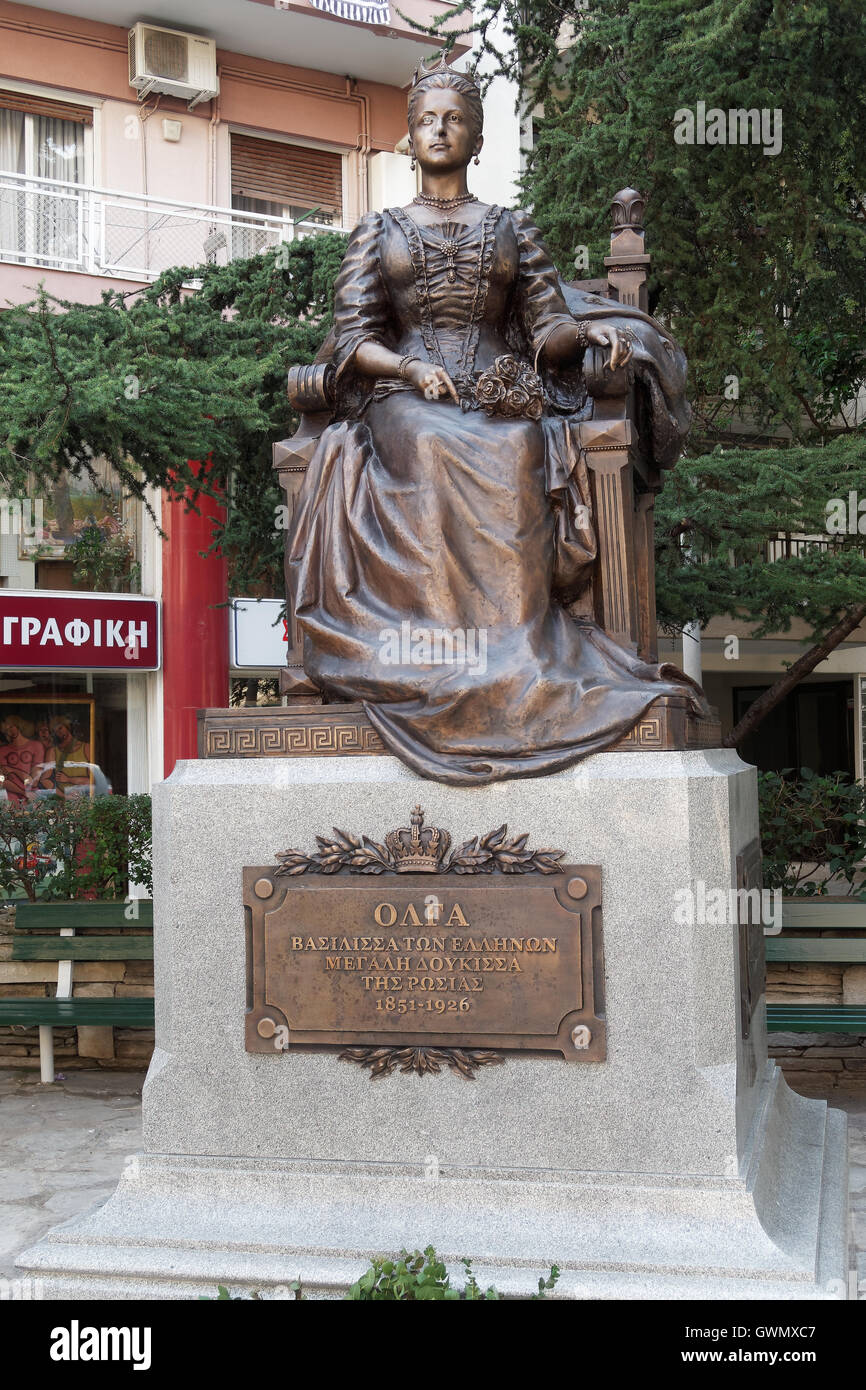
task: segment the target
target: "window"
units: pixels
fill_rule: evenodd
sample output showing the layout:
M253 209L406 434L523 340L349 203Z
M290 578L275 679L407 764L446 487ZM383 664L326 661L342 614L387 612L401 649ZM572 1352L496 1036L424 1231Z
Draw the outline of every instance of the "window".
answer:
M235 210L327 225L339 225L342 217L342 156L338 153L271 140L231 134L231 172L232 206ZM263 249L273 240L263 228L250 224L249 228L236 228L233 254L237 256L251 255Z
M740 745L740 756L747 762L756 764L760 771L781 771L786 768L810 767L818 775L827 775L839 771L854 774L853 735L853 687L851 677L845 680L804 682L794 688ZM733 717L736 724L767 686L734 687L733 694Z
M86 108L17 93L0 91L0 260L33 262L40 265L80 266L83 256L83 225L81 197L74 189L33 182L37 179L55 181L59 184L81 184L84 180L84 128L92 122L92 112Z

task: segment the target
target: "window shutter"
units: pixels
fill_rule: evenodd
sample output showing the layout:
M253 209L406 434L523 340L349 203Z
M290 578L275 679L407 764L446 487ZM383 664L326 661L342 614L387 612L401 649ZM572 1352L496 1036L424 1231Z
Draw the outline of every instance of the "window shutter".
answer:
M42 97L16 92L0 90L0 108L36 115L77 122L84 125L93 125L93 112L90 108L66 102L50 100Z
M311 209L317 207L340 216L342 211L342 157L338 153L243 135L231 134L231 183L233 195Z

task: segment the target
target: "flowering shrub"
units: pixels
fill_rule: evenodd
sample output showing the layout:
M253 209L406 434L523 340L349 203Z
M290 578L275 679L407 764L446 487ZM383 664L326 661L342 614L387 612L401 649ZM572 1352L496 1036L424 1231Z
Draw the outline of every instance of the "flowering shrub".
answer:
M151 847L151 801L148 795L40 799L18 803L9 800L0 802L0 894L8 898L25 896L31 901L94 897L104 899L125 898L130 879L152 892Z

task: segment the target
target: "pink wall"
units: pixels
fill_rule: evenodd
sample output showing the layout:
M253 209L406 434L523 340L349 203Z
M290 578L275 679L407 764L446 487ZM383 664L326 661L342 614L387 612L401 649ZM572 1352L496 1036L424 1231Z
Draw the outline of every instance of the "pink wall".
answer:
M104 103L95 132L95 140L100 147L95 162L94 181L99 187L126 192L147 193L152 196L199 203L213 202L210 166L210 124L193 113L163 110L163 103L143 121L139 117L146 112L134 102L122 102L112 99ZM162 128L163 114L181 121L181 139L176 143L165 140Z
M98 303L104 290L128 291L142 288L142 282L125 280L23 265L1 263L0 268L0 307L7 301L14 304L25 303L33 299L40 282L44 282L48 292L58 298L86 304Z

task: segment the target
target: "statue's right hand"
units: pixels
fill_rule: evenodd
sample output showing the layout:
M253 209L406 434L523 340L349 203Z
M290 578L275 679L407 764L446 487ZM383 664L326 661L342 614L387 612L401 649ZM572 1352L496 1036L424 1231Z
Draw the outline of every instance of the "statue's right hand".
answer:
M460 404L458 393L449 375L445 369L416 358L406 366L405 376L412 384L427 400L438 401L450 395L456 405Z

